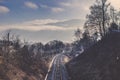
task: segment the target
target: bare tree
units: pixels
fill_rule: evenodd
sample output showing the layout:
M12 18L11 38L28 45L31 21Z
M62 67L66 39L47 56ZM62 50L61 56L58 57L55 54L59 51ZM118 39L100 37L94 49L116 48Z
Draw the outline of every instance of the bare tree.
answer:
M75 32L74 34L78 42L82 37L82 31L78 28Z
M110 17L113 23L115 22L116 12L115 8L112 6L110 8Z
M19 49L21 45L20 42L21 42L20 37L19 35L14 35L12 39L12 42L15 49Z
M2 37L3 41L2 39L3 43L3 47L2 52L3 50L3 55L5 58L8 63L8 61L10 56L12 56L11 52L12 53L14 52L12 51L19 49L20 47L20 40L19 35L14 35L11 30L7 30Z
M5 57L7 57L9 53L9 49L10 41L11 34L11 30L7 30L3 36L2 35L3 41L3 47L4 45L3 50L4 54L2 55Z
M95 4L90 7L90 13L91 14L87 15L86 19L87 17L87 21L85 23L85 28L91 28L90 31L91 29L95 31L93 32L99 32L102 37L105 35L107 26L109 25L109 21L110 19L108 13L108 8L110 5L110 3L107 4L107 0L96 0Z

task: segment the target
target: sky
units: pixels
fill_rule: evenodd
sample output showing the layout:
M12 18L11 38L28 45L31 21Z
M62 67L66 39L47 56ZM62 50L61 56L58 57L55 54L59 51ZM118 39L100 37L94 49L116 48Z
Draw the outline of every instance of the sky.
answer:
M82 28L84 24L86 15L89 13L89 7L96 1L94 0L0 0L0 31L1 33L5 31L6 30L10 29L16 34L20 35L23 40L24 37L24 39L35 42L41 42L45 43L49 41L57 39L57 40L61 40L66 42L70 42L73 41L74 31L75 30L78 28ZM120 7L120 0L108 0L108 2L112 2L111 3L115 8L119 9Z

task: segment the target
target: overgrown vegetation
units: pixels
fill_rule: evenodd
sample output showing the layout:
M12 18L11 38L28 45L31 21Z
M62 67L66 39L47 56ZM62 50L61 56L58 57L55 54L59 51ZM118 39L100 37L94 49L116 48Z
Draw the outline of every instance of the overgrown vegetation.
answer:
M76 35L77 40L74 42L78 49L79 48L82 46L83 46L84 50L84 52L80 55L72 60L67 64L68 72L71 77L71 80L119 80L120 78L118 74L120 74L119 70L120 64L119 65L120 59L120 48L119 50L120 44L120 11L118 11L106 0L96 0L96 1L90 8L90 14L87 15L83 33L80 33L80 29L75 31L75 35L77 33L79 33ZM79 39L78 38L81 34L82 36L83 37ZM79 36L77 36L78 34L79 34Z
M86 17L86 21L84 25L84 28L82 30L78 28L75 32L75 35L76 39L73 43L75 47L76 46L78 48L80 48L82 45L82 49L83 47L85 51L87 49L90 47L106 36L108 34L113 31L119 31L120 27L120 11L116 10L107 0L96 0L94 4L90 7L90 12Z
M54 54L51 54L53 53L49 50L56 50L55 47L56 49L57 44L55 46L55 44L47 46L46 47L41 43L30 44L26 42L22 43L22 42L19 36L15 35L14 36L10 30L8 31L6 31L4 35L3 35L1 40L0 41L0 72L1 70L0 75L0 79L3 80L17 80L15 79L20 80L36 80L41 79L39 80L44 80L45 76L46 76L49 65L49 63L51 60L53 56L54 55L58 52L54 51ZM49 48L47 47L51 48L52 46L52 49L46 50L46 51L44 50ZM61 47L57 47L58 50ZM61 42L58 42L59 43L61 44ZM57 43L57 41L55 42Z
M31 44L27 42L23 41L24 42L21 41L20 36L12 34L12 31L8 30L2 37L0 41L0 80L42 80L44 79L47 72L48 67L51 60L55 55L60 53L67 54L73 58L77 55L75 54L82 54L77 58L75 59L68 64L68 68L69 68L71 74L77 76L72 76L72 80L97 80L119 80L120 78L116 75L114 74L118 74L117 69L119 69L119 46L120 48L119 42L119 36L120 34L114 34L112 33L119 32L120 26L120 11L116 10L107 0L96 0L94 4L90 7L90 13L86 16L86 20L82 30L78 28L75 32L74 35L76 37L74 41L71 43L65 43L61 41L55 40L49 42L45 44L44 44L40 42ZM118 40L116 40L112 39L114 38L118 38ZM111 61L107 65L108 60ZM103 73L104 69L107 72ZM85 51L82 55L83 50L84 50ZM106 65L103 68L102 65ZM110 36L114 37L113 38L111 38ZM108 68L109 69L111 70L109 72ZM115 44L113 43L111 42L115 42ZM113 77L109 76L113 75ZM77 74L80 74L80 76L78 75ZM115 56L114 54L115 51ZM115 62L116 64L113 63ZM73 67L76 66L75 68ZM108 75L107 73L108 70ZM106 77L107 74L107 79Z

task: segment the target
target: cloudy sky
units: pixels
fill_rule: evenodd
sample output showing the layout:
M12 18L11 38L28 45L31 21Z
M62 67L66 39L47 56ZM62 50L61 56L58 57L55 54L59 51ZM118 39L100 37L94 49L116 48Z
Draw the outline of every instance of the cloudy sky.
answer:
M48 41L56 39L61 40L67 42L69 42L73 40L73 34L75 29L78 28L82 28L82 27L84 23L86 14L89 13L89 7L93 4L95 0L0 0L0 32L2 32L8 29L12 29L14 33L21 35L21 37L26 39L30 41L35 41L48 42ZM107 0L113 5L118 9L119 9L120 5L120 0Z

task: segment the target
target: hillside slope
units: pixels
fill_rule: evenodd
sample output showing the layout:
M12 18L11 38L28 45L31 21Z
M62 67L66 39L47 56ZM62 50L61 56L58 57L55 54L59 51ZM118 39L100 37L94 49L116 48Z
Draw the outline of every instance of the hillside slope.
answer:
M71 76L71 80L120 80L120 33L116 32L112 33L108 35L96 44L87 50L82 54L68 63L67 66L69 74L70 73L69 75Z
M45 76L46 76L49 64L49 62L52 60L48 58L49 59L41 59L41 58L38 60L30 57L26 54L29 54L27 50L28 49L22 50L25 48L19 50L8 54L10 56L7 56L7 58L2 56L1 54L0 59L0 80L44 80ZM0 49L0 53L2 52Z

